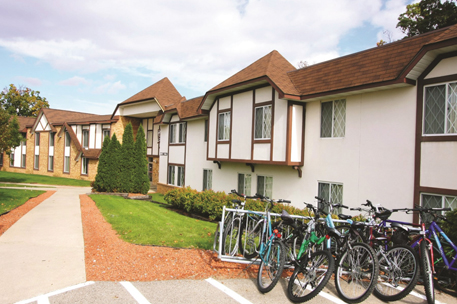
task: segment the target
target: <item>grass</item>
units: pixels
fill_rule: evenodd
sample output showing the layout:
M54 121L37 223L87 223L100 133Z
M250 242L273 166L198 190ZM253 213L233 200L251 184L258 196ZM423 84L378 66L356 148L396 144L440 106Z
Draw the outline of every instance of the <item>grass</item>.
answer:
M0 171L0 182L25 183L37 184L56 185L75 186L79 186L90 187L90 181L79 180L60 177L44 176L46 175L29 174L10 172Z
M22 205L26 202L31 198L36 197L41 194L47 191L33 190L29 190L7 189L0 189L0 215L10 211Z
M168 204L169 203L164 200L164 194L158 193L151 193L153 194L149 194L149 195L153 201L159 202L164 204Z
M40 188L40 186L34 186L26 185L14 184L0 183L0 187L10 187L27 188ZM50 187L48 188L52 188L54 187Z
M96 203L104 217L124 240L131 243L145 245L155 245L172 247L187 248L212 249L216 224L188 217L175 212L164 206L145 201L133 200L128 200L117 196L99 195L89 195Z

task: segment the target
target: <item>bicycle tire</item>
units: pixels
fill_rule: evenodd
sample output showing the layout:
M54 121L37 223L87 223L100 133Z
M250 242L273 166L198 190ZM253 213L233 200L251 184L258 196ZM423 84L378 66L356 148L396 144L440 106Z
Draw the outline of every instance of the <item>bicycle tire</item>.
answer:
M335 286L340 297L341 298L348 303L360 303L370 296L376 284L379 271L379 267L378 260L374 251L371 247L363 243L354 243L351 248L342 253L336 265L335 276Z
M266 293L272 290L275 286L279 280L282 274L284 268L285 260L285 250L284 246L282 242L275 239L271 244L270 253L268 249L265 250L264 256L261 260L259 267L257 278L257 287L260 292Z
M308 256L304 256L300 261L300 265L296 267L288 283L287 293L289 300L295 303L299 303L311 300L313 298L323 289L330 279L334 271L335 264L334 259L330 252L327 250L320 250L311 254L310 259Z
M252 259L257 257L260 247L260 241L262 226L262 224L256 224L264 219L257 220L259 221L253 220L246 220L246 217L242 222L239 237L239 246L241 254L247 259Z
M435 270L434 281L434 285L436 289L455 297L457 297L457 271L451 270L447 267L443 260L443 258L439 249L435 242L433 247L434 251L434 266ZM447 256L447 259L452 259L455 254L455 252L451 246L444 240L440 239L443 250Z
M430 253L425 239L423 239L420 245L420 250L421 258L420 256L423 279L424 288L428 304L435 304L435 294L434 289L433 274Z
M220 229L220 224L218 221L217 225L214 235L213 251L218 252L219 241Z
M227 226L225 230L224 229L223 242L223 254L225 255L234 256L237 254L238 250L239 235L240 225L240 218L236 217L227 225Z
M403 245L399 245L389 249L384 256L379 257L379 274L378 281L374 290L373 289L373 294L379 299L386 302L399 300L407 296L416 285L419 278L420 269L419 266L419 258L416 252L411 247Z

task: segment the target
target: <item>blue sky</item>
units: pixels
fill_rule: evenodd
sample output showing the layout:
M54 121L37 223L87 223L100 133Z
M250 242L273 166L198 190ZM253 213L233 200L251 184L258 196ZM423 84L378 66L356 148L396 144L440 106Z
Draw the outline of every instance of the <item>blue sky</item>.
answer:
M406 10L406 5L415 2L410 0L329 0L323 1L293 0L81 0L72 2L57 0L28 1L24 0L2 2L0 18L0 90L12 84L25 86L41 92L41 96L46 97L52 108L100 114L111 114L119 103L163 78L168 77L182 95L191 98L200 96L227 78L273 50L277 50L296 67L301 60L312 64L375 47L378 40L401 39L404 35L396 27L398 16Z

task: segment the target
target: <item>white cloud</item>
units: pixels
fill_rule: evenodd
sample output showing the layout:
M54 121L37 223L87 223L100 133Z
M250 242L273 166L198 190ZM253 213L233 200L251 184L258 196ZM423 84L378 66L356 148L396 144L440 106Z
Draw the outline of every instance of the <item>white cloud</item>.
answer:
M90 84L90 82L84 78L79 76L75 76L73 77L59 82L59 85L69 86L73 86L86 85Z
M98 1L84 0L75 2L47 0L37 2L33 1L24 6L20 1L9 1L3 5L0 14L0 27L8 29L0 32L0 46L20 56L29 56L50 64L54 69L84 73L92 73L105 70L116 71L157 80L166 76L176 85L203 93L233 74L273 50L277 50L294 65L303 60L314 63L340 56L337 47L341 37L353 29L368 23L380 28L381 35L385 29L394 30L399 14L405 10L407 0L328 0L322 3L311 0L279 0L273 1L249 0L220 0L216 1L198 0L151 0L102 0ZM94 92L112 94L127 88L120 81L116 82L107 75L105 80L110 82L96 88Z
M41 79L32 77L24 77L20 76L19 78L18 76L19 81L23 82L24 83L28 86L32 86L35 87L37 86L41 86L43 82L42 81Z

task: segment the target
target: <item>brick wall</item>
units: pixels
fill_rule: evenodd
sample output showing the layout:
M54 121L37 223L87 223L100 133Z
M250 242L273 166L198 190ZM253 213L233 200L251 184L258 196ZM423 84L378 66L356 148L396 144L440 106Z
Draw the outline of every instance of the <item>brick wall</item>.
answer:
M176 188L178 188L178 187L161 183L158 183L157 186L157 192L162 194L166 194L167 192Z

